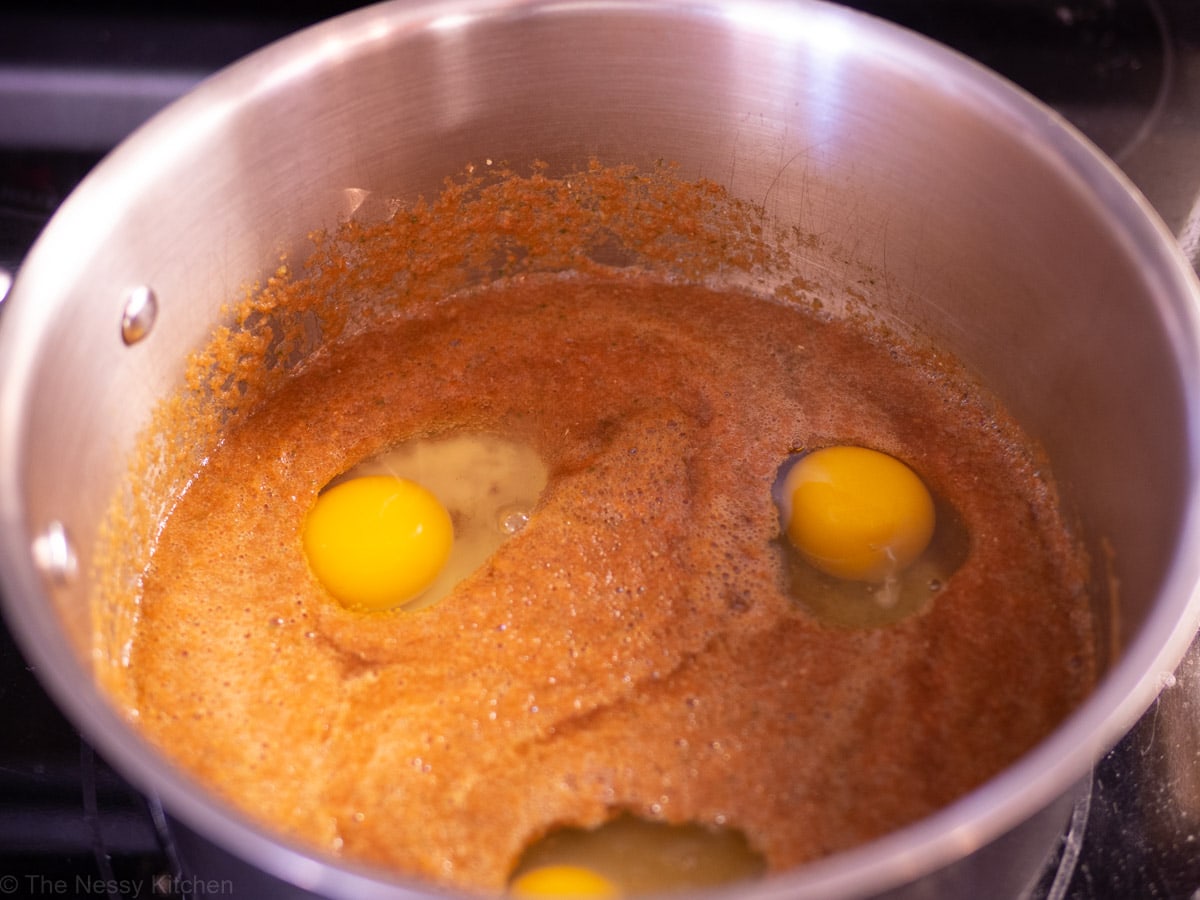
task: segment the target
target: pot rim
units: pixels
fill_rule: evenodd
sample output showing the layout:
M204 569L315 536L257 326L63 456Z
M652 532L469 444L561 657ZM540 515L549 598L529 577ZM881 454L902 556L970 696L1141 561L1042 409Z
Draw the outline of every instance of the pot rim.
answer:
M1190 452L1188 494L1175 552L1150 615L1093 692L1052 734L1006 770L934 814L862 846L737 889L740 896L756 898L863 896L908 882L950 864L1004 834L1063 795L1131 727L1170 681L1200 622L1200 556L1185 551L1200 544L1200 506L1196 474L1200 469L1200 283L1166 227L1120 170L1056 113L979 64L920 35L824 0L674 3L669 0L439 0L416 4L399 0L345 14L286 38L222 70L140 128L107 157L63 205L18 272L0 322L0 356L6 371L0 385L0 580L7 623L51 696L106 757L140 789L161 799L166 809L190 828L264 871L315 893L358 898L438 896L439 890L363 866L322 858L266 832L199 786L154 749L111 707L69 645L30 552L33 539L19 476L25 461L21 441L30 398L31 342L19 338L54 313L35 299L33 283L66 285L74 274L56 248L97 224L81 211L116 200L127 183L153 162L157 150L201 129L214 128L241 102L376 40L398 34L459 27L477 19L511 15L568 15L573 11L634 10L643 15L720 16L738 27L785 35L792 29L823 27L832 35L870 41L919 65L924 76L951 81L956 89L982 98L1050 158L1062 175L1083 183L1144 269L1157 316L1166 324L1183 386Z

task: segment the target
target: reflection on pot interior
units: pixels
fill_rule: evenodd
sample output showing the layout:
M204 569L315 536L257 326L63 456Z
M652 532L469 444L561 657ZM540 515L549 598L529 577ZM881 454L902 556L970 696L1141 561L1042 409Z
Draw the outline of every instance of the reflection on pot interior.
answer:
M103 540L96 643L107 688L144 734L188 771L266 826L328 855L386 866L399 876L477 892L565 890L527 877L543 839L559 849L546 861L578 889L638 893L648 858L668 859L678 843L706 839L731 849L722 868L676 866L674 878L707 882L787 869L869 840L932 812L987 779L1045 737L1089 692L1096 676L1083 553L1069 530L1038 450L961 366L920 339L877 326L850 286L821 287L809 266L820 238L773 232L760 210L664 166L650 171L595 165L569 176L491 171L465 174L434 200L407 205L382 224L347 223L316 237L312 257L256 286L191 362L187 383L145 434ZM853 460L826 479L835 492L800 501L791 471L827 447ZM796 523L807 516L846 559L829 563ZM611 865L623 828L639 835L624 867ZM348 495L325 516L322 505L344 487Z

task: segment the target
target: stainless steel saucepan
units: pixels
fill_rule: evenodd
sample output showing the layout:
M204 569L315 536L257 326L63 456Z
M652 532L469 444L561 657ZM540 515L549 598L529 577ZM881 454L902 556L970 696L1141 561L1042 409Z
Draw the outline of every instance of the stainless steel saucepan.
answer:
M333 224L357 198L435 196L445 177L491 157L521 168L537 158L564 172L589 160L650 165L661 157L763 206L775 223L822 237L810 263L832 293L852 286L883 316L909 323L964 360L1046 448L1067 503L1077 514L1111 591L1107 670L1095 694L1051 736L1006 771L947 808L880 841L730 892L744 897L1013 896L1031 879L1069 816L1076 786L1149 705L1187 647L1197 617L1200 433L1200 291L1170 236L1118 171L1054 114L970 61L903 30L833 5L759 0L415 0L363 9L273 45L207 81L128 139L69 197L20 269L0 321L0 574L9 624L48 689L104 756L168 810L193 873L230 881L245 896L415 897L423 887L315 856L248 823L154 752L111 707L94 682L86 640L89 557L100 519L152 406L178 383L185 357L218 322L220 305L317 226Z

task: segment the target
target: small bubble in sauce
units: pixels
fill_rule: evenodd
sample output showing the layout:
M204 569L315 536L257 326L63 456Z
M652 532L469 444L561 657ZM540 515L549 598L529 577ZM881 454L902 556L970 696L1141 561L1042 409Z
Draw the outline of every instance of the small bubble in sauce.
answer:
M530 513L528 509L520 506L503 507L499 512L499 526L501 531L509 536L521 531L527 524L530 518Z

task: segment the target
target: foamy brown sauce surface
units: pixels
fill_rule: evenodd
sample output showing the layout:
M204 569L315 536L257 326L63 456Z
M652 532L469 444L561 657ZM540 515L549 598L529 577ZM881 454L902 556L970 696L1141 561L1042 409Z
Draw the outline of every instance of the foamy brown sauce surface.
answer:
M147 573L129 671L139 727L172 758L256 819L332 854L379 864L445 885L499 892L524 846L558 824L593 826L622 811L653 819L737 827L776 871L858 844L931 812L997 772L1051 731L1086 694L1095 677L1083 560L1064 530L1052 493L1018 432L951 365L865 336L859 329L746 295L648 280L535 277L413 306L392 325L360 335L315 358L226 437L168 519ZM442 602L418 612L355 614L332 600L308 570L299 535L318 491L341 472L395 444L454 432L495 433L533 446L548 466L549 482L528 524ZM970 553L923 613L885 627L853 629L821 624L790 596L771 484L789 451L833 443L862 444L903 458L959 513L970 537Z

